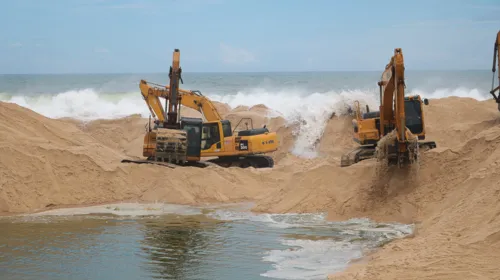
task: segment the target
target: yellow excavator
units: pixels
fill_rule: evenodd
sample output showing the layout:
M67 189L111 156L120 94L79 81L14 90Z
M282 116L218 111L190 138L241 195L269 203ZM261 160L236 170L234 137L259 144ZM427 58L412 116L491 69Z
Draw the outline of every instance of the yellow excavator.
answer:
M403 54L401 48L396 48L378 83L380 91L380 102L379 111L370 112L369 107L366 105L366 113L361 114L359 102L355 100L355 118L352 122L354 133L353 140L361 145L341 157L341 167L346 167L363 160L375 157L377 152L377 148L383 138L389 138L386 147L379 147L379 152L385 153L382 158L386 158L389 165L396 165L401 168L418 160L418 150L422 148L427 149L432 149L436 147L436 143L432 141L423 142L419 141L425 139L425 123L423 105L429 105L428 99L422 99L419 95L405 96L405 70ZM390 138L391 134L395 137Z
M200 162L201 158L213 158L206 161L225 167L244 167L265 168L274 166L274 161L272 157L262 154L277 151L279 143L276 132L269 132L266 126L254 129L253 126L237 132L233 131L229 120L222 119L213 103L199 91L184 90L179 88L179 80L183 82L181 76L182 69L179 67L180 53L176 48L173 55L173 64L169 71L170 86L165 86L141 80L139 85L141 93L152 115L155 119L153 129L150 121L144 138L143 149L143 155L147 160L122 160L122 162L145 163L150 163L173 167L181 165L208 166ZM180 117L181 105L196 110L202 114L206 121L201 118ZM164 110L159 98L165 98L166 102ZM235 128L236 129L242 121L250 118L242 118Z
M493 97L498 105L498 109L500 112L500 94L495 96L495 92L500 90L500 50L499 52L500 46L500 31L498 31L495 41L494 45L493 60L492 73L493 71L492 87L492 91L491 89L490 93ZM496 88L494 87L495 75L497 63L499 68L498 77L499 84Z

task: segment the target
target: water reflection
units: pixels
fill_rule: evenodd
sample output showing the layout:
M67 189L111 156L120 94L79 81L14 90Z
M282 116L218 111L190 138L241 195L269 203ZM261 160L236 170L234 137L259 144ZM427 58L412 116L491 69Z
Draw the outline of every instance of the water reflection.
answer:
M406 226L372 224L366 221L354 221L343 223L326 223L318 214L298 215L257 215L223 210L222 220L216 215L178 214L152 215L136 217L94 214L97 216L54 216L7 219L0 219L0 280L21 279L76 279L212 279L227 280L232 279L263 280L273 277L284 279L296 278L307 279L323 279L328 274L343 268L348 261L361 255L362 251L405 233Z
M190 279L203 278L203 266L214 257L210 252L219 251L211 247L216 247L221 245L222 241L218 232L219 228L225 224L219 220L210 219L203 215L187 216L179 216L169 215L161 219L145 221L143 225L144 238L141 242L143 251L149 261L145 268L152 273L154 278L169 279Z
M47 220L41 219L23 221L8 219L0 219L0 271L1 279L39 279L40 274L51 279L64 279L71 276L71 269L65 269L60 259L64 259L68 266L76 266L92 256L95 249L100 247L100 237L103 233L116 225L115 221L111 219L92 219L75 217L71 219L60 218Z

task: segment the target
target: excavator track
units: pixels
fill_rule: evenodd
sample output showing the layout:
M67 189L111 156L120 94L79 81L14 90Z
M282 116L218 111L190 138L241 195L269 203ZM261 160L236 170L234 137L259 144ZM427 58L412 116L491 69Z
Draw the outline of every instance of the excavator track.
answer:
M346 154L341 157L341 167L346 167L354 164L360 161L376 157L375 156L376 146L372 145L364 145L366 146L361 146L353 150ZM419 148L422 153L428 150L436 148L436 144L435 141L421 141L423 142L418 142Z
M172 163L155 161L151 160L138 160L124 159L120 162L124 163L128 163L143 164L151 164L163 166L167 167L172 168L172 169L177 167L177 165Z
M193 162L186 162L180 163L172 162L156 161L153 159L142 160L124 159L120 162L124 163L147 164L157 165L167 167L173 169L177 167L186 167L190 166L193 167L204 168L214 164L226 168L233 167L246 168L250 167L259 168L270 168L274 167L274 162L273 158L268 156L263 156L253 155L239 158L231 157L224 157L205 161Z
M182 167L189 166L203 168L207 167L211 164L210 163L202 162L188 162L178 163L172 162L156 161L152 159L142 160L138 160L124 159L120 162L125 163L145 164L149 164L162 166L174 169L174 168L178 167Z
M226 168L231 167L248 168L246 167L263 168L270 168L274 167L274 160L271 156L255 155L239 157L222 157L215 159L207 160L210 162Z

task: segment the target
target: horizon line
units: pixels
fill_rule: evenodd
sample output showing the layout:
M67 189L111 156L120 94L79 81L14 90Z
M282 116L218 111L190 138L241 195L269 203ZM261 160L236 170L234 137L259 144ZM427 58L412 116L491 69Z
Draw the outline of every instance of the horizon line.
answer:
M194 74L264 74L299 73L332 73L361 72L378 72L382 73L383 69L381 70L305 70L301 71L297 70L279 71L183 71L183 73ZM169 72L44 72L40 73L0 73L1 76L12 75L124 75L147 74L165 74ZM421 72L427 71L444 72L452 72L475 71L489 71L492 69L484 69L418 69L406 70L406 72L414 72L412 71Z

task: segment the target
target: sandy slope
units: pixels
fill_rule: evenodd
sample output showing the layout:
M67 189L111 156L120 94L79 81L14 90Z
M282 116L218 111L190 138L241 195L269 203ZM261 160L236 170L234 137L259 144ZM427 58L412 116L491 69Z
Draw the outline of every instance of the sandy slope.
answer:
M193 168L183 168L171 169L155 166L134 165L120 163L121 159L134 155L141 155L144 129L144 121L135 116L119 120L102 120L84 124L69 120L55 120L47 118L14 104L0 103L0 212L28 212L41 210L47 207L80 204L88 204L127 200L156 201L195 204L206 202L220 202L256 199L265 194L267 189L274 187L272 181L263 181L261 177L267 171L212 168L203 169Z
M480 102L471 99L450 97L438 100L431 100L431 105L426 107L426 118L428 122L428 140L435 140L439 148L424 153L420 167L418 180L412 180L411 173L405 174L392 169L379 177L376 173L377 162L371 160L346 168L339 168L339 158L342 149L347 150L351 147L349 136L338 132L350 130L350 123L344 119L331 119L319 147L329 156L306 163L300 163L301 167L287 170L291 174L286 183L258 203L255 211L290 212L300 212L328 210L330 220L342 220L355 217L368 217L381 221L395 221L418 224L415 238L393 242L371 256L368 263L364 262L350 267L345 273L331 279L500 279L500 271L495 269L498 265L500 241L500 122L500 115L492 101ZM386 193L381 191L385 185Z
M206 169L188 168L167 169L163 167L120 164L123 157L141 156L142 139L146 120L136 116L115 120L100 120L84 124L71 120L52 120L13 104L0 103L0 211L27 212L43 209L51 205L89 204L128 200L157 201L193 204L247 200L257 201L254 211L277 212L295 212L328 211L331 221L358 217L368 217L381 221L397 221L417 224L415 237L395 241L348 268L343 274L331 275L332 279L500 279L500 271L496 270L500 253L500 148L500 114L492 101L480 102L467 98L450 97L434 100L424 109L427 126L427 140L435 140L439 148L424 153L418 173L418 180L408 174L391 170L381 176L376 173L378 163L374 160L368 160L347 168L339 168L340 155L355 146L352 140L350 119L346 117L332 117L318 143L319 158L303 160L288 153L294 142L294 127L286 126L284 120L267 115L265 106L239 107L232 110L223 104L217 104L224 116L235 124L243 117L253 117L254 128L266 124L272 131L277 131L282 142L282 149L273 155L278 163L273 170L236 169L210 168ZM198 114L186 109L183 114Z
M500 149L500 122L497 117L491 120L479 122L480 126L486 126L485 130L453 148L443 148L429 153L422 169L423 178L417 187L407 190L405 195L399 195L389 201L394 204L404 201L414 204L415 212L415 220L419 223L417 233L414 238L394 242L370 256L368 265L355 265L339 276L331 279L499 279L500 273L497 268L500 255Z
M500 116L492 102L479 102L465 99L449 98L433 101L434 106L428 107L429 136L437 141L440 148L426 153L419 172L421 176L419 182L413 185L405 185L397 181L391 181L389 195L383 197L379 202L371 203L375 207L368 208L376 218L385 220L392 216L387 214L404 213L417 223L417 232L415 237L390 243L381 250L370 256L368 264L358 264L349 268L345 273L330 279L499 279L500 273L497 269L500 255L500 149ZM338 206L330 210L332 215L357 216L361 214Z

